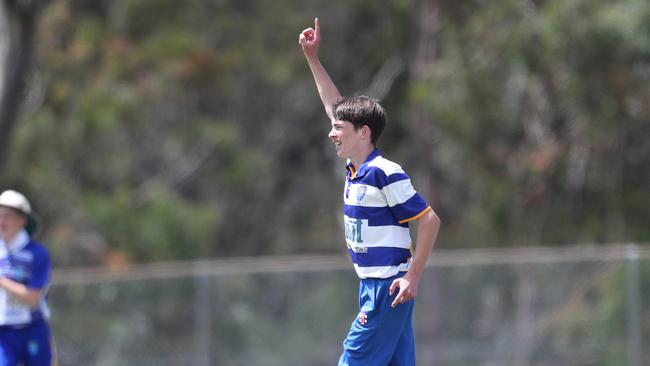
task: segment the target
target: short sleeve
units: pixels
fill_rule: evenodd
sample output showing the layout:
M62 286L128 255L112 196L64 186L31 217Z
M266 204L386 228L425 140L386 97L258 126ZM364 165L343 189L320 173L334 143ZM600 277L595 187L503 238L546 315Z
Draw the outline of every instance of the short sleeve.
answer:
M27 284L27 287L33 289L42 289L46 287L49 281L51 269L51 262L50 257L47 251L44 247L38 246L34 252L34 257L32 271L31 275Z
M396 173L387 177L387 184L382 189L387 199L390 210L399 223L405 223L417 219L431 208L427 203L416 191L412 185L410 178L404 173Z

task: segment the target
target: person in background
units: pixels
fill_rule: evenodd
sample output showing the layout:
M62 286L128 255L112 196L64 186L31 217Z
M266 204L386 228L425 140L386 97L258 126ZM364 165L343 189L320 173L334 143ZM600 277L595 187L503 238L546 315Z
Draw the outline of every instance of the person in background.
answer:
M365 96L342 97L319 60L320 31L319 20L315 18L315 26L299 33L299 43L307 60L331 126L329 136L339 157L346 159L346 182L343 195L345 232L347 248L360 281L359 292L359 314L353 322L343 345L339 366L410 366L415 364L414 339L412 321L413 308L419 282L438 233L440 221L435 212L415 190L409 177L399 165L383 157L377 147L378 140L386 124L385 110L374 100ZM418 234L414 254L408 224L418 221Z
M57 365L53 355L52 338L48 322L49 310L46 301L46 295L49 285L51 266L50 256L46 248L32 239L32 235L36 232L38 224L29 202L23 194L12 190L6 190L0 194L0 366L48 366Z

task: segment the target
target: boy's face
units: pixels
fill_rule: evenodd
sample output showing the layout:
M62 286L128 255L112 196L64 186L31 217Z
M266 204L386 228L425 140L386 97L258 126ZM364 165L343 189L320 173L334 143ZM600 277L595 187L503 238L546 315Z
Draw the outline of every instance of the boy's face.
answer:
M353 124L349 121L335 120L332 123L332 128L328 136L334 144L338 156L344 158L349 158L355 155L356 152L363 141L363 128L355 129Z
M6 240L11 240L19 231L25 227L26 223L26 218L15 210L11 208L0 206L0 238Z

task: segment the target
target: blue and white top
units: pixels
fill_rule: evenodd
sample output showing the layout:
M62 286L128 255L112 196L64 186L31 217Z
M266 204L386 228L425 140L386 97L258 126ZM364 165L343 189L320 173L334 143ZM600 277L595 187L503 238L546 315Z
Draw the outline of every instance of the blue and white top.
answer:
M0 275L25 285L30 289L41 290L41 298L37 307L32 308L16 299L5 290L0 288L0 326L13 325L26 325L35 322L49 319L49 309L46 302L45 295L49 286L51 263L49 255L45 247L31 240L27 232L23 230L15 237L9 245L0 239Z
M411 262L411 241L408 222L418 219L431 208L415 190L409 177L399 165L382 157L376 148L356 171L348 159L344 199L344 217L346 242L355 270L360 278L388 278L408 270Z

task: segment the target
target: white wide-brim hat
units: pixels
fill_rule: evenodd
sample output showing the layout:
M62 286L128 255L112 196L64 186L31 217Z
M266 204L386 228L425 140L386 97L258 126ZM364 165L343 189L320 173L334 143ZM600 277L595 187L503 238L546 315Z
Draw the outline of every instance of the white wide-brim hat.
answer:
M27 218L27 222L25 229L30 236L34 234L38 228L38 221L33 212L30 204L26 197L22 194L13 190L7 190L0 194L0 206L8 207L16 210L24 214Z

